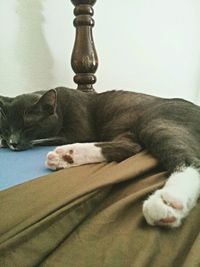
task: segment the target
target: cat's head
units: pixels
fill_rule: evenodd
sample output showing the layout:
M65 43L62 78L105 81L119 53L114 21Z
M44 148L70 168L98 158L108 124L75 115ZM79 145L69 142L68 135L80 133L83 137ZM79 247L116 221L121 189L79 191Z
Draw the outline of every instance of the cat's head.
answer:
M24 150L30 148L32 145L34 140L39 139L51 137L56 135L60 129L60 121L56 112L57 98L56 91L52 89L46 92L42 95L34 93L30 94L25 94L12 98L0 97L0 136L7 144L11 149L16 150Z

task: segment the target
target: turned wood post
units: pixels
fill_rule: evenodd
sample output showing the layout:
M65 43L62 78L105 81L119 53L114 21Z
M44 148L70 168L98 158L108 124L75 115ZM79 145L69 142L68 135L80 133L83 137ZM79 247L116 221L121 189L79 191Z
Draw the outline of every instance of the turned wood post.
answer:
M98 59L94 44L92 32L92 28L94 25L94 20L92 17L94 13L92 6L95 4L96 0L71 0L71 1L75 7L74 10L74 14L76 17L74 20L74 25L76 29L76 34L74 46L71 59L71 64L72 68L76 75L74 77L74 82L78 85L77 89L86 92L95 92L93 85L96 81L96 76L93 74L96 72L98 65Z

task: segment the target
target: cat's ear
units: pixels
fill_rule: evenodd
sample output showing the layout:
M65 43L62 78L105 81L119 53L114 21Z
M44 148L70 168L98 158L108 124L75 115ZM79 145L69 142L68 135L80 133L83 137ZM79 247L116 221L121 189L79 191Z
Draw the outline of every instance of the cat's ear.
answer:
M57 101L57 95L56 90L52 89L48 91L42 96L41 97L38 102L37 105L41 105L40 106L44 112L48 113L50 115L54 113L55 113Z

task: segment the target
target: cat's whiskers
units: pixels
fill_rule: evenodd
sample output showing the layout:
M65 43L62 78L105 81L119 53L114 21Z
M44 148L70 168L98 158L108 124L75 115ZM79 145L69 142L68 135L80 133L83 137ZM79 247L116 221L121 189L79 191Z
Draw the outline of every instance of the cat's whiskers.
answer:
M15 147L14 146L9 144L9 148L12 150L17 151L21 150L19 148Z
M31 141L31 145L35 146L33 145L45 144L49 142L55 142L57 141L64 142L64 138L58 137L51 137L47 138L37 139Z

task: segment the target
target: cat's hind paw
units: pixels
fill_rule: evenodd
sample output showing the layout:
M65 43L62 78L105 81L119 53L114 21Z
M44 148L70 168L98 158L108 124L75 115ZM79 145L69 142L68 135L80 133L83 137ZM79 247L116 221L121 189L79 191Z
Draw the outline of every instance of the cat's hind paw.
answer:
M165 226L173 228L173 227L177 227L180 225L183 218L186 217L189 211L187 204L184 200L180 200L179 198L172 195L171 193L164 189L159 189L161 190L158 190L153 194L144 202L143 207L143 213L146 220L148 224L153 225Z
M192 208L196 205L197 200L200 194L200 186L199 171L192 167L188 167L178 172L174 172L169 178L165 185L162 189L158 190L154 193L144 202L143 207L143 213L146 220L150 225L156 225L172 227L178 227L181 223L183 218L187 216Z

